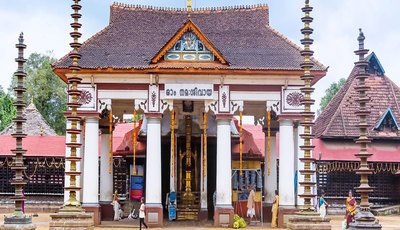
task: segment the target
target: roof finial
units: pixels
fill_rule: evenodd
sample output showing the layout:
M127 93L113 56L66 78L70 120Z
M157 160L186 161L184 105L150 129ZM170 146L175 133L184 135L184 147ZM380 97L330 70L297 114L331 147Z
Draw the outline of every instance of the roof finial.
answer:
M189 13L192 9L192 0L187 0L187 9Z
M363 33L361 28L359 28L359 35L357 39L359 43L359 48L360 50L364 49L364 42L365 38L364 33Z

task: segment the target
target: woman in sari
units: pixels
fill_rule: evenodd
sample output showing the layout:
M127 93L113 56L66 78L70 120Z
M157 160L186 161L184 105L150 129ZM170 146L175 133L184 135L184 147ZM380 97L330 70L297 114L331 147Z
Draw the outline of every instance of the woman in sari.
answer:
M277 226L277 220L279 204L279 199L278 192L279 191L275 190L275 197L273 202L272 211L272 219L271 226L272 228L276 228Z
M346 227L348 228L350 223L353 221L355 215L356 209L356 201L352 194L352 193L351 189L349 192L349 196L346 200Z
M325 218L327 214L327 210L328 204L325 200L325 193L326 192L322 191L321 196L319 202L319 207L320 217L321 217Z

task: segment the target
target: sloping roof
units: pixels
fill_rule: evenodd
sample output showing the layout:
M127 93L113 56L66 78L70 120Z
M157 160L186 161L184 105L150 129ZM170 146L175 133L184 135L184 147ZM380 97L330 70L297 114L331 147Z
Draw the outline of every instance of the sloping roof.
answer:
M345 84L334 97L325 109L316 120L313 130L317 138L354 138L359 136L358 120L359 120L355 113L358 109L358 101L357 103L358 93L355 89L357 82L356 75L358 71L358 67L354 67ZM376 125L389 107L390 107L397 122L400 120L400 88L385 75L379 75L373 72L366 80L366 86L370 87L366 94L371 98L371 101L367 103L367 107L372 112L368 115L367 119L369 126L368 135L373 138L400 138L400 133L386 132L381 132L374 129ZM370 60L368 56L366 60Z
M57 157L65 157L65 140L66 142L65 136L28 136L23 139L23 148L27 150L26 157L36 156ZM10 149L15 149L16 145L15 138L9 135L0 135L0 156L9 156L13 155Z
M352 140L328 140L314 139L313 144L315 147L313 151L313 157L320 160L325 161L359 161L360 159L354 156L360 152L360 146ZM397 140L395 143L394 141L389 144L381 142L373 142L373 144L368 147L368 153L373 155L367 160L370 162L400 162L400 144Z
M26 121L23 125L23 132L29 136L57 136L56 132L49 126L42 116L33 103L32 103L25 109L24 114L25 119L26 117ZM0 135L10 135L14 133L15 131L15 123L13 122L12 124L1 132Z
M202 31L228 61L229 65L208 66L208 68L233 69L274 70L301 70L300 65L304 60L300 53L301 48L291 42L281 34L269 26L268 5L258 5L254 6L198 9L191 11L190 18ZM86 41L79 50L82 57L79 63L82 68L89 69L107 68L120 69L133 69L170 68L176 67L172 64L168 65L150 64L152 59L188 20L188 14L187 10L113 4L111 7L110 22L108 26ZM54 64L54 68L67 69L71 62L66 55ZM323 65L314 60L316 64L315 70L326 70Z

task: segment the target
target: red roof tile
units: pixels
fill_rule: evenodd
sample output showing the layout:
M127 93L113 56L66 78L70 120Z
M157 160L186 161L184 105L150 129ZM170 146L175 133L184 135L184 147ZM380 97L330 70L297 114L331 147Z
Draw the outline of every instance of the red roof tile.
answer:
M39 156L60 157L64 157L65 153L65 136L28 136L23 139L23 148L27 150L27 154L24 156ZM9 156L14 155L11 153L11 149L15 149L16 145L15 139L11 136L5 135L0 135L0 156Z
M340 140L328 140L314 139L312 144L316 147L313 151L313 156L315 159L319 159L321 153L321 160L326 161L359 161L359 158L355 157L355 154L359 153L360 149L359 145L350 140L346 141ZM367 161L374 162L400 162L400 144L396 142L389 145L386 143L379 143L373 142L373 144L368 147L368 153L373 154Z

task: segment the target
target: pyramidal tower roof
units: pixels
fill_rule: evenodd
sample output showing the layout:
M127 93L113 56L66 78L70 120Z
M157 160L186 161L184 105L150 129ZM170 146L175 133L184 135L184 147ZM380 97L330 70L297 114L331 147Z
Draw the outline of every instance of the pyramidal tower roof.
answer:
M24 112L24 117L26 118L26 122L23 127L23 132L27 134L29 136L57 136L56 132L50 127L35 106L33 102L31 102L26 108ZM10 135L15 132L16 127L15 126L14 121L13 123L0 133L0 135Z
M392 128L384 129L377 129L376 127L388 110L389 108L394 121L400 121L400 88L384 74L384 70L375 53L373 52L365 58L369 62L369 66L367 70L370 75L366 80L366 85L368 88L367 95L371 100L366 104L371 112L367 118L369 127L368 130L369 136L375 139L400 139L400 132L395 124L387 124ZM355 112L359 109L357 100L359 96L355 88L357 84L356 76L359 70L355 66L349 76L346 82L333 98L327 106L316 120L313 129L316 138L354 138L359 136L358 119Z

